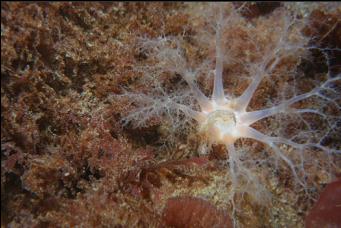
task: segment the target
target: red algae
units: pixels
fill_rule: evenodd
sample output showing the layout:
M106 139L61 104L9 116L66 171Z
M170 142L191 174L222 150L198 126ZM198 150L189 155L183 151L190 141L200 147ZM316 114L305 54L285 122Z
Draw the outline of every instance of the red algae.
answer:
M173 227L177 228L184 227L198 227L202 228L206 227L229 228L233 228L232 222L228 215L227 211L217 209L209 202L203 199L191 197L178 197L176 198L172 198L167 201L163 214L163 220L165 224L169 227Z
M318 200L313 207L309 212L305 219L306 228L330 227L340 227L341 225L341 179L339 179L327 185L325 189L321 192Z

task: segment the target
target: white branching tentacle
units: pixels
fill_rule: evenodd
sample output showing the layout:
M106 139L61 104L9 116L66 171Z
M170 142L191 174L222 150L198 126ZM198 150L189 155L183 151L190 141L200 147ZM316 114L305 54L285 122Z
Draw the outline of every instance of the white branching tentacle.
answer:
M302 181L299 177L296 171L296 169L294 163L286 156L283 153L274 143L269 143L271 144L268 144L273 150L276 154L278 156L287 163L287 164L290 168L294 176L296 181L298 181L301 186L305 188L306 188L306 184L302 182Z
M205 118L203 113L196 111L184 105L176 103L174 103L175 108L176 107L184 113L184 114L192 119L194 119L198 121L199 122L203 121Z
M317 95L317 90L315 89L311 91L310 92L299 95L285 101L282 101L279 105L269 108L261 110L250 112L248 112L241 114L240 119L241 122L247 125L249 125L257 121L276 114L286 111L287 108L291 105L297 102L308 98L314 95Z
M236 151L234 144L226 144L229 154L229 158L228 160L229 164L229 168L231 179L231 191L232 189L231 196L232 196L231 201L233 206L233 210L232 215L234 219L235 217L236 210L234 196L236 191L238 187L238 178L237 176L238 170L236 170L238 166L238 159ZM234 221L234 225L236 225L236 221Z
M207 109L211 108L211 103L210 101L203 93L194 82L195 74L191 72L187 72L184 74L184 78L187 83L189 86L193 94L196 98L197 101L202 109Z
M236 105L237 103L238 110L243 111L245 112L248 105L253 96L254 93L258 87L263 78L261 74L256 74L252 80L252 81L248 87L244 92L238 99L237 97Z
M230 198L234 214L236 211L234 198L235 194L248 192L255 197L262 198L254 189L265 191L266 187L261 188L258 181L260 174L256 163L260 161L273 162L269 167L277 169L281 165L288 167L296 181L306 190L308 185L304 181L304 177L310 175L308 165L315 158L305 157L321 153L328 155L331 163L332 154L341 154L339 142L329 142L340 128L341 96L339 89L341 78L341 74L333 75L329 72L325 74L326 79L310 91L304 90L316 83L313 78L321 78L320 73L309 78L302 75L309 83L303 85L301 90L301 84L299 80L297 66L302 58L309 59L303 49L308 41L299 34L301 28L298 24L298 19L294 19L287 15L283 15L277 24L276 32L270 33L271 37L256 36L242 32L246 51L242 53L233 49L234 39L229 43L225 42L225 36L229 36L229 29L247 22L235 12L229 12L215 4L214 15L206 15L206 19L214 18L215 23L215 65L187 62L188 57L193 55L184 56L188 53L180 47L184 39L175 37L154 39L142 45L148 55L151 66L139 68L139 72L145 74L142 83L150 83L151 91L146 94L140 93L125 93L118 97L125 97L129 100L128 104L132 111L123 118L123 123L133 122L135 127L147 125L148 121L154 116L171 123L171 128L179 128L184 126L186 121L192 125L192 120L196 120L199 133L208 145L217 144L225 145L228 151L228 157L226 161L231 182L231 193ZM272 98L268 98L270 106L255 110L250 107L250 103L264 79L278 79L285 83L278 83L282 101L274 104ZM245 77L249 74L251 81L239 97L228 93L223 86L223 74L225 57L229 57L227 66L232 68L237 65L236 71L228 69L232 76ZM211 97L207 97L199 88L197 83L198 75L209 75L214 72L214 83ZM253 154L251 150L243 150L238 140L244 138L258 141L267 146L263 155ZM165 76L181 75L187 83L181 83L181 88L175 88L179 84L169 84ZM259 121L260 130L254 129L252 124L268 117L273 117L266 120L270 126L263 126ZM246 28L257 32L257 22ZM224 43L231 44L231 48L227 54ZM238 86L239 79L228 81ZM229 20L223 19L224 13L230 15ZM328 67L331 59L327 56ZM208 38L209 42L213 39L212 35ZM240 55L248 57L239 59ZM270 156L264 153L271 151ZM209 34L205 30L202 34ZM323 52L328 50L318 49ZM167 89L162 88L167 84ZM214 61L213 57L210 62Z
M303 187L305 185L299 178L296 172L295 166L294 165L292 161L286 156L281 151L277 146L275 143L284 143L297 148L302 149L301 145L279 137L269 137L250 127L243 127L242 130L244 134L244 137L249 138L262 142L271 147L276 154L278 156L287 163L290 168L292 171L295 177Z
M215 70L214 85L212 98L218 103L221 103L224 99L224 92L222 76L223 72L223 57L221 36L222 30L222 11L220 8L219 13L219 17L217 25L216 34L216 63Z

